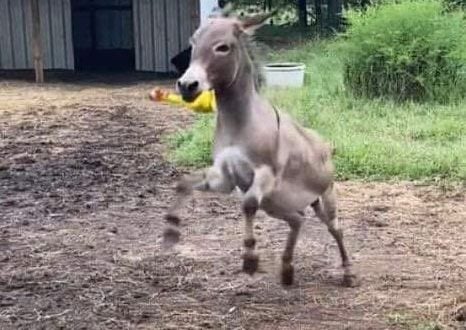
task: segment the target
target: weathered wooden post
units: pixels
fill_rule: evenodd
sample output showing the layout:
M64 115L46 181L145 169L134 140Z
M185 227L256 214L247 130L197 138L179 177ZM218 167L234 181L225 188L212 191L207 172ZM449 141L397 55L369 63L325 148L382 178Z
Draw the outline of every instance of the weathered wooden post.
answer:
M336 32L341 31L342 25L342 21L343 1L341 0L327 0L328 10L328 14L329 26L332 30L332 32Z
M324 26L323 23L322 4L322 0L314 0L315 12L316 22L316 26L319 34L321 34L323 31Z
M307 0L299 0L297 4L298 6L298 11L299 23L301 28L307 28L308 24L307 13L308 15L307 8Z
M31 0L32 32L33 61L34 63L35 75L36 83L44 83L44 66L43 62L42 41L40 27L39 0Z

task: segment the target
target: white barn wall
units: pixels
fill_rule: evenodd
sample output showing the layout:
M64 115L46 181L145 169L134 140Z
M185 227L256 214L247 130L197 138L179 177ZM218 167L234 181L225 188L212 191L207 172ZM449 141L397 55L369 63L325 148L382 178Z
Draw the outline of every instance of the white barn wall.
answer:
M207 19L214 9L218 7L218 0L200 0L200 24L203 24Z

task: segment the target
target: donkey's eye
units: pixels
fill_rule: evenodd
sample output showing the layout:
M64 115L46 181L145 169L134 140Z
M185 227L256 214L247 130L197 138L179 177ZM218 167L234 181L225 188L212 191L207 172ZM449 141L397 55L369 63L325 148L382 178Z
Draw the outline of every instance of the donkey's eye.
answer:
M217 46L214 49L214 50L217 54L218 53L226 54L227 53L230 51L230 47L228 45L224 44L221 44Z

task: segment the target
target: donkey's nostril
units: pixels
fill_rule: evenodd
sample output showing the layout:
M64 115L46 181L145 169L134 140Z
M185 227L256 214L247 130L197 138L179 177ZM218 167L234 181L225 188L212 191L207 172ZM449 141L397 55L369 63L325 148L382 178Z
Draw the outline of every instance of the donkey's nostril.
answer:
M194 91L198 88L199 84L199 82L197 81L195 81L188 84L188 90L192 92L193 91Z
M178 90L182 96L185 101L191 100L191 101L196 97L199 92L199 88L200 84L197 80L187 80L189 81L183 80L179 80L177 83Z

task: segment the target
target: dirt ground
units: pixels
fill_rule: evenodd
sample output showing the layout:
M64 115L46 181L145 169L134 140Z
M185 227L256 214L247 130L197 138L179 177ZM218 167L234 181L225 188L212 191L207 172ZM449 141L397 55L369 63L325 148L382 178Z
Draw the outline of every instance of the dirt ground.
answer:
M196 196L183 215L182 241L172 252L161 249L160 242L164 211L169 203L175 178L182 172L164 159L163 140L166 134L187 126L194 118L184 110L150 104L145 95L156 82L148 80L126 83L121 77L109 85L93 81L53 83L41 88L26 82L7 80L0 83L0 329L346 329L466 329L466 208L464 187L446 188L409 183L373 183L339 182L340 214L347 241L363 283L359 288L345 288L340 285L341 272L336 245L322 224L309 212L296 252L296 284L287 289L280 286L277 272L287 230L286 224L260 214L254 228L258 236L262 270L252 278L240 272L243 223L236 197Z

